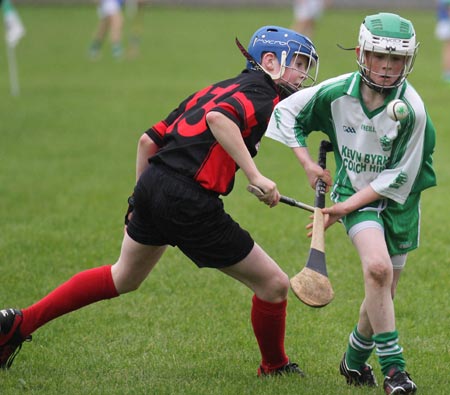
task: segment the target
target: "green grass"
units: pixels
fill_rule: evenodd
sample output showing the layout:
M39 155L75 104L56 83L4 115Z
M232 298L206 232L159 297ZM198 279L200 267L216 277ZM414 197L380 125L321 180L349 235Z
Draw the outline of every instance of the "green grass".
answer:
M88 62L85 54L97 19L94 8L23 7L19 10L29 32L17 49L21 88L20 98L10 98L5 56L0 56L0 306L27 307L78 271L116 261L120 247L126 199L133 187L136 144L141 132L167 114L187 94L214 81L239 73L245 61L233 43L236 35L246 44L255 29L264 24L290 25L291 9L266 9L222 10L162 8L146 8L141 57L114 62L107 46L99 62ZM255 378L259 355L250 324L251 291L214 270L199 270L177 250L170 249L139 290L115 300L98 303L49 323L35 333L33 342L25 345L10 371L0 373L0 394L330 394L382 394L382 389L348 389L336 369L355 321L363 291L361 272L356 253L339 225L327 231L327 260L337 298L323 310L309 309L291 296L288 310L286 352L309 374L304 380L293 378L259 380ZM397 323L409 368L423 394L448 394L449 381L449 263L448 201L450 180L446 157L450 151L449 110L450 87L440 83L440 45L433 37L434 15L430 12L403 11L404 16L413 19L422 45L411 80L423 97L437 129L438 145L434 160L440 187L424 192L421 247L411 254L396 297ZM235 191L223 200L228 210L280 264L289 275L295 274L305 262L309 244L304 227L309 222L307 213L281 205L269 211L245 191L245 180L238 174ZM328 11L322 20L315 40L321 58L320 79L355 69L354 55L337 49L335 43L352 46L365 11ZM266 138L256 161L267 176L276 180L282 193L312 203L312 193L299 166L288 149ZM378 381L383 381L377 364L373 357ZM311 146L316 146L322 135L313 136ZM0 54L6 53L1 39Z

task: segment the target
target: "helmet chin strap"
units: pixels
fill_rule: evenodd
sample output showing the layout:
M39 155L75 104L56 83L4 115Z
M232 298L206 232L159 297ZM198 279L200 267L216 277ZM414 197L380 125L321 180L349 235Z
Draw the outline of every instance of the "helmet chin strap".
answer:
M294 88L294 87L282 82L283 81L276 83L277 88L278 86L279 93L282 99L284 99L288 97L294 93L298 91L298 89Z

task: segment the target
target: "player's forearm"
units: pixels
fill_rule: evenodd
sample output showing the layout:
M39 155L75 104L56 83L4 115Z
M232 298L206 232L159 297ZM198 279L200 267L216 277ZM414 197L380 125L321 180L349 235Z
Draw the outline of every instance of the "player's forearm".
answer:
M238 126L233 122L222 114L221 113L212 111L213 112L208 113L206 118L211 131L216 140L233 159L240 168L246 175L250 182L255 178L259 176L259 172L244 142Z
M356 193L344 202L344 204L349 212L354 211L371 203L375 201L383 198L383 196L379 194L369 185Z
M259 199L271 207L275 206L280 201L280 194L275 183L261 174L257 168L247 148L237 125L221 113L212 111L207 114L206 119L212 134L225 151L229 154L244 173L250 184L259 188L264 193Z
M293 147L292 150L302 166L304 168L308 167L312 162L314 162L309 153L308 149L305 147Z
M338 216L339 218L349 214L354 211L371 203L375 201L383 198L383 196L374 191L370 185L369 185L356 193L346 200L346 201L338 203L329 208L324 209L323 212L329 214Z
M325 175L324 171L311 157L307 148L305 147L291 147L295 155L304 169L309 182L311 187L314 188L318 178L327 178L325 181L326 183L331 185L331 178Z

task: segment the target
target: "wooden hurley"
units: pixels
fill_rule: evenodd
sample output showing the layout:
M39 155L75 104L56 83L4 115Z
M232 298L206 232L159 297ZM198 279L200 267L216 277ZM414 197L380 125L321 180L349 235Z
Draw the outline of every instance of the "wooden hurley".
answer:
M292 290L297 297L305 304L312 307L322 307L330 303L334 297L334 292L327 272L325 250L325 240L324 217L320 209L325 207L325 201L326 185L322 180L318 180L316 187L312 236L308 259L304 268L290 280ZM324 140L321 143L319 151L319 164L322 168L326 168L326 153L332 150L332 146L330 142Z

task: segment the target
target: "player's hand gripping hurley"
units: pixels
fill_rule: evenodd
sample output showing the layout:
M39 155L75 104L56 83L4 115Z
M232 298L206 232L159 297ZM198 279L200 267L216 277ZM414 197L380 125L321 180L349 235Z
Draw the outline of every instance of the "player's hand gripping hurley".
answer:
M308 260L304 268L290 280L292 290L297 297L305 304L312 307L322 307L331 302L334 297L334 292L328 277L326 265L325 252L325 239L324 216L320 209L325 207L325 201L326 185L323 181L319 179L316 184L315 192L314 213L312 236ZM322 168L326 168L326 153L332 150L332 144L325 140L321 142L319 150L319 164Z

